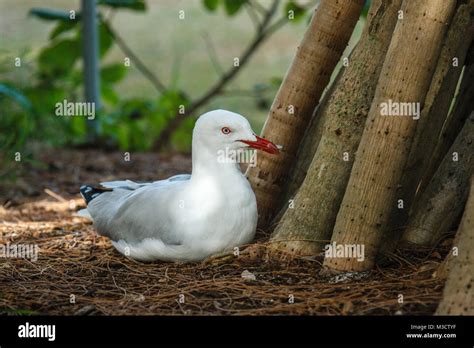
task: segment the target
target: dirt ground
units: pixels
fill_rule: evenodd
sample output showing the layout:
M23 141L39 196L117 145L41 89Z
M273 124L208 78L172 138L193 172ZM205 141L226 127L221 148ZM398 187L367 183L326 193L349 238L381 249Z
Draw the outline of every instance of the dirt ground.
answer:
M266 251L267 234L260 230L255 244L248 248L243 247L239 256L231 255L198 263L167 263L163 262L143 263L128 259L117 252L106 238L97 236L91 224L83 219L74 216L74 212L85 206L78 192L80 184L124 178L140 181L155 180L190 171L190 158L184 155L162 156L154 154L131 154L131 162L125 162L122 153L75 149L43 154L41 160L45 166L29 166L13 185L3 185L0 190L0 245L33 244L39 247L38 260L0 257L0 314L105 315L366 315L433 315L441 298L444 280L435 275L449 249L451 241L447 239L434 250L397 250L389 264L382 266L363 276L353 275L323 276L319 274L323 257L288 259L283 260L269 257Z

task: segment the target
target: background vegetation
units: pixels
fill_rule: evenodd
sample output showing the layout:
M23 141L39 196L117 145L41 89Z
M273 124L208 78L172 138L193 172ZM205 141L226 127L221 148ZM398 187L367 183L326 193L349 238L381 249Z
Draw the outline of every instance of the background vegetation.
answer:
M220 80L225 72L232 68L234 57L241 57L245 48L258 34L258 20L263 21L265 12L272 5L272 1L208 0L178 1L100 0L99 5L101 23L99 28L100 40L101 96L103 107L97 118L99 133L95 146L143 151L152 149L163 130L175 116L179 105L189 105ZM85 117L57 117L54 113L55 104L64 100L83 101L82 51L80 17L80 1L51 0L41 4L31 1L2 0L0 4L0 41L0 130L0 158L5 164L1 176L9 172L6 165L17 151L22 152L24 160L30 158L27 145L37 141L53 146L85 146L88 139ZM214 94L193 113L194 117L209 109L224 108L238 112L249 118L255 130L260 131L270 104L303 34L311 12L305 10L318 2L277 2L277 7L267 26L272 30L255 50L248 62L223 89ZM195 118L191 117L180 123L159 150L189 151L192 129ZM124 58L131 54L138 60L131 59L130 67L124 66ZM361 31L358 27L351 44L355 43ZM70 10L75 10L76 19L70 20ZM179 19L179 10L184 10L185 20ZM294 20L287 19L290 9L294 14ZM21 66L15 66L17 57L21 59Z

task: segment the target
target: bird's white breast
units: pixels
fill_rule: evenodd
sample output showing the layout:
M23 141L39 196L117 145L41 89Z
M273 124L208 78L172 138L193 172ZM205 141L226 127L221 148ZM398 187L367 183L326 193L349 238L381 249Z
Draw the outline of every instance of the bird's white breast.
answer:
M217 181L213 178L200 178L184 183L182 187L176 190L173 196L167 198L166 202L161 201L159 205L161 209L167 205L168 223L161 228L173 229L169 231L181 241L179 245L166 245L159 239L148 238L133 244L123 240L113 243L117 250L126 255L139 260L148 261L159 259L173 261L177 260L190 261L201 260L209 256L250 242L255 235L257 220L257 210L255 196L247 180L241 173L232 180L233 185L225 185L226 180Z
M238 173L237 179L232 180L233 185L228 185L224 182L204 178L196 180L178 201L178 209L174 210L177 228L181 229L186 241L204 253L210 254L248 242L252 239L255 233L257 218L257 212L255 196L247 180L242 174Z

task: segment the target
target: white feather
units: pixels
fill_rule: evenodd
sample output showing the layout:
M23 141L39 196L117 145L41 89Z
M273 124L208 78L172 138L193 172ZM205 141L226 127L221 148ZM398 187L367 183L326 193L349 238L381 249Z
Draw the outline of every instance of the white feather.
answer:
M92 217L87 209L87 208L83 209L82 209L76 212L74 215L80 217L86 218L92 220Z

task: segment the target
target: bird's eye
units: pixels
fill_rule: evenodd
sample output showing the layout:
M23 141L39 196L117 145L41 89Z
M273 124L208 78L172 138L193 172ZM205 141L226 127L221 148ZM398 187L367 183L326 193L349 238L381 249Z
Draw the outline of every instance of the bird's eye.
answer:
M231 133L231 129L227 127L223 127L221 130L221 131L223 134L227 134Z

